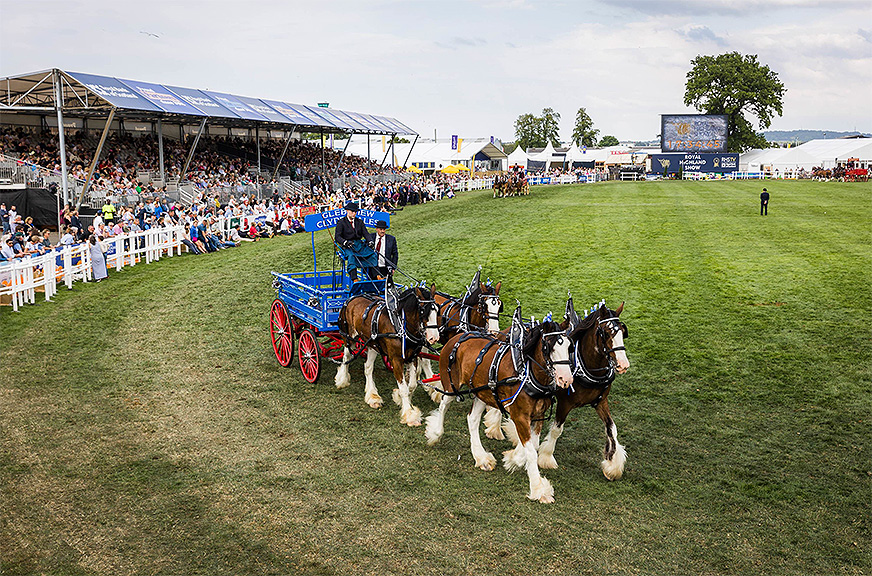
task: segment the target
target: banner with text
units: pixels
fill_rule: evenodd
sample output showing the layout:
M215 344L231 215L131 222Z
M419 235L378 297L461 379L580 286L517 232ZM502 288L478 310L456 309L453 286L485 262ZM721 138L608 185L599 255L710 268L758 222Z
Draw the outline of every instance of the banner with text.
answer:
M684 172L727 173L736 172L739 168L739 154L721 154L711 153L689 154L651 154L651 173L658 174L675 174L680 170Z

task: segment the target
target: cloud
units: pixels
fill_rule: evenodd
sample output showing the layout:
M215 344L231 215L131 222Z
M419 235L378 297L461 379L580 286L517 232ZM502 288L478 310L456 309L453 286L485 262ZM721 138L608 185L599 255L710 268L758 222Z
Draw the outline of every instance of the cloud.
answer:
M707 0L703 1L693 0L598 0L602 3L619 8L626 8L646 14L655 15L681 15L688 16L711 15L726 15L735 16L750 15L789 9L804 9L823 8L829 10L837 10L841 8L869 6L867 0Z
M728 44L724 38L717 35L709 28L706 26L692 26L686 30L678 30L678 33L693 41L703 43L711 42L721 47L726 47Z

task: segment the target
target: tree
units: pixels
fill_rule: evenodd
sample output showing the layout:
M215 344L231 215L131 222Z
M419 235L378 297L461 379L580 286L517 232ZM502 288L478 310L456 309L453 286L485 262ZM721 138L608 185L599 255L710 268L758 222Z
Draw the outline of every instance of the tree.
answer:
M593 121L586 112L585 108L579 108L576 115L575 126L572 136L573 141L578 146L589 146L591 147L596 145L596 138L600 131L593 128Z
M544 140L541 135L541 119L531 114L523 114L517 118L514 124L517 145L525 150L531 147L542 147L545 145Z
M767 66L758 63L756 55L741 55L738 51L716 56L697 56L691 63L693 67L688 73L684 98L685 105L692 105L698 110L708 114L726 114L728 118L728 151L741 152L750 148L765 148L769 146L763 134L755 132L752 124L745 116L746 112L754 115L761 130L769 127L774 114L781 116L783 111L783 99L786 89L776 73Z
M540 117L532 114L524 114L518 117L514 124L517 145L525 150L531 147L545 147L549 141L555 146L559 146L559 124L560 114L551 108L544 108Z
M606 135L600 140L599 145L601 147L606 147L619 145L619 140L615 136L611 135Z
M542 136L546 144L549 142L556 147L560 145L559 138L559 126L560 114L549 107L542 110L541 123Z

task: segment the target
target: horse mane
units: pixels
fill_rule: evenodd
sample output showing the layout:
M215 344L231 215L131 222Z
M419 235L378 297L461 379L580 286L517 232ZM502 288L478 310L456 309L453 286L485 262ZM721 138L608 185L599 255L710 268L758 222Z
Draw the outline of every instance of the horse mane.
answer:
M523 352L526 356L531 356L535 347L541 339L544 333L549 332L557 332L561 331L560 325L553 321L545 321L533 327L526 335Z
M599 308L598 308L581 320L573 332L581 332L586 331L595 326L597 322L609 312L615 313L607 308L606 304L601 304Z

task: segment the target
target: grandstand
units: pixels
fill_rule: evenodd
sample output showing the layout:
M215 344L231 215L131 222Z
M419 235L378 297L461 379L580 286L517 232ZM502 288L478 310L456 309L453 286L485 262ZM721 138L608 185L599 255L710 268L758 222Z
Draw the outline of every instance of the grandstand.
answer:
M199 187L219 192L272 193L279 185L288 193L321 183L326 189L332 176L380 176L388 153L379 162L355 157L302 141L303 133L324 134L398 136L418 133L394 118L124 79L53 69L1 79L3 90L0 103L0 182L42 188L56 186L63 202L99 204L106 195L134 198L142 189L161 190L177 200L190 202Z

